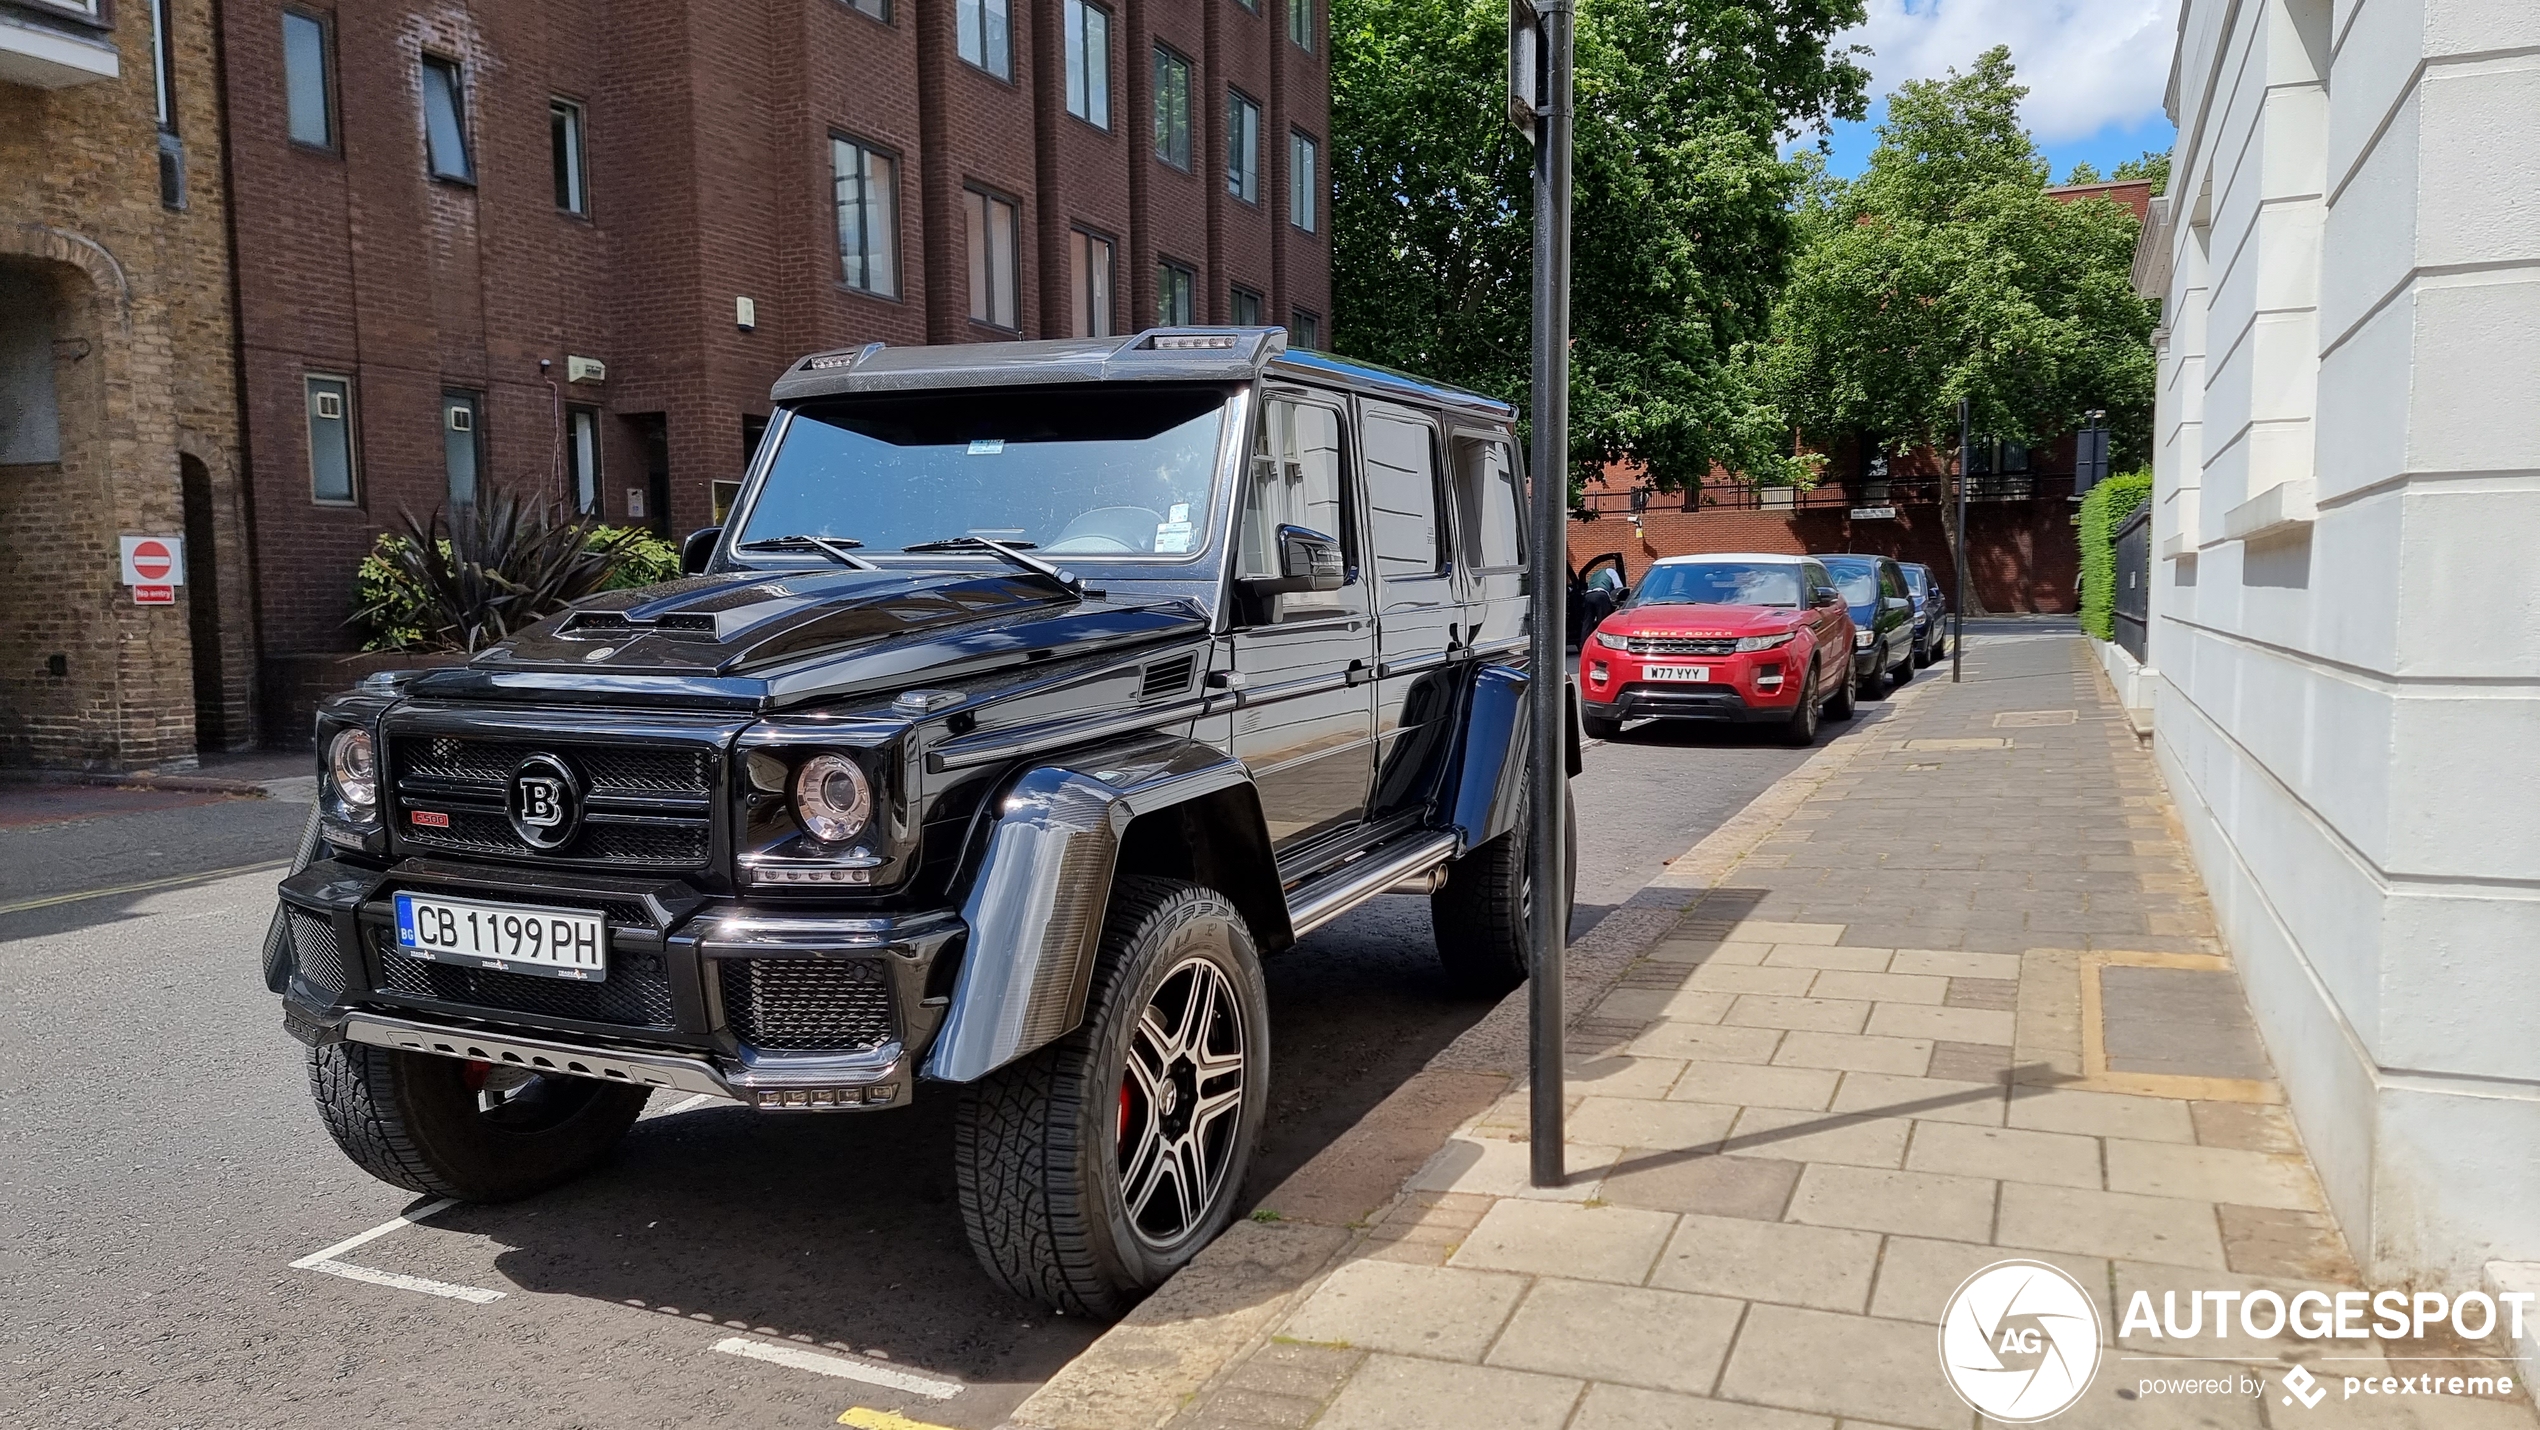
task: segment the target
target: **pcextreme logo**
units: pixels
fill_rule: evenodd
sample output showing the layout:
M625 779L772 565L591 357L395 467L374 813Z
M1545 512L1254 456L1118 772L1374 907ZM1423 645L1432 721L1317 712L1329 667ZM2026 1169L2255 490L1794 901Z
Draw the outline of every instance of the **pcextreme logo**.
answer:
M2031 1423L2051 1418L2071 1406L2090 1385L2100 1360L2101 1317L2092 1298L2067 1272L2042 1262L2010 1259L1984 1268L1963 1282L1948 1302L1939 1331L1939 1353L1944 1372L1955 1392L1975 1411L2006 1423Z

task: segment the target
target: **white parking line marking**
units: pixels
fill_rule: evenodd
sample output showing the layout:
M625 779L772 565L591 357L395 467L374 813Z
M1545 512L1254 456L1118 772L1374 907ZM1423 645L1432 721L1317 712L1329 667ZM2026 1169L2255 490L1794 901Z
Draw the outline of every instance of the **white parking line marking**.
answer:
M478 1304L486 1304L503 1298L504 1292L443 1282L399 1273L386 1272L332 1260L293 1262L295 1268L312 1270L346 1279Z
M443 1198L410 1210L389 1221L290 1263L292 1269L315 1269L320 1263L334 1261L342 1255L409 1225L416 1223L456 1204L456 1199Z
M823 1352L731 1336L711 1346L712 1350L833 1377L853 1380L941 1400L960 1394L966 1387L961 1384Z

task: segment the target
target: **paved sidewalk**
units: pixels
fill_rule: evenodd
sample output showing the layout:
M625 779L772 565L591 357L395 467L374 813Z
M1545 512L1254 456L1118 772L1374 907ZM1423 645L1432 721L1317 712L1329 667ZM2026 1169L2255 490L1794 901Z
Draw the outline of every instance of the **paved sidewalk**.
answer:
M2273 1077L2153 771L2078 640L2022 635L1970 648L1968 684L1921 690L1703 892L1573 1023L1567 1187L1529 1188L1522 1085L1466 1120L1409 1184L1170 1421L1176 1427L1830 1430L1835 1424L1960 1430L1979 1421L1942 1378L1935 1331L1951 1292L1978 1267L2017 1256L2062 1266L2097 1300L2109 1349L2084 1399L2052 1423L2080 1427L2369 1426L2533 1430L2525 1396L2326 1399L2314 1411L2279 1402L2275 1381L2295 1361L2333 1384L2346 1376L2514 1374L2499 1345L2412 1346L2445 1362L2387 1359L2379 1342L2115 1337L2132 1291L2358 1286ZM2146 1378L2235 1378L2254 1370L2262 1394L2140 1395Z

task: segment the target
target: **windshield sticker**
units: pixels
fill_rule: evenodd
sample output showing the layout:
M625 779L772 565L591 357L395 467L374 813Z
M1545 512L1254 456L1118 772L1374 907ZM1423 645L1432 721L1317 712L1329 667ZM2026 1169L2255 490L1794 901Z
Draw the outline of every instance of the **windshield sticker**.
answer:
M973 439L968 443L967 455L1002 455L1005 444L1003 439Z
M1187 554L1190 550L1193 537L1193 525L1186 520L1162 522L1157 526L1153 549L1157 554ZM1187 506L1177 505L1172 509L1177 514L1187 512Z

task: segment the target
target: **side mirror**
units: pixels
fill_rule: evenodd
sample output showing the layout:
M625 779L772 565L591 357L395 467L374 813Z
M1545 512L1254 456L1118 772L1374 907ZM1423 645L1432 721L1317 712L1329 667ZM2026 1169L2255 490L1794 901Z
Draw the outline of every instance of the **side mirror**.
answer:
M1913 604L1909 598L1891 596L1884 599L1883 608L1890 611L1903 610L1910 610Z
M1829 585L1822 585L1814 588L1814 603L1819 606L1844 604L1840 589Z
M1345 584L1345 563L1338 539L1303 526L1284 524L1277 527L1273 537L1280 570L1279 576L1249 578L1243 583L1252 592L1265 595L1297 592L1338 590Z
M680 567L683 575L694 575L704 573L723 534L723 526L711 526L691 532L684 540L681 548Z

